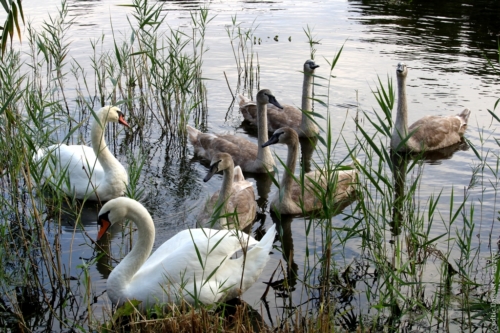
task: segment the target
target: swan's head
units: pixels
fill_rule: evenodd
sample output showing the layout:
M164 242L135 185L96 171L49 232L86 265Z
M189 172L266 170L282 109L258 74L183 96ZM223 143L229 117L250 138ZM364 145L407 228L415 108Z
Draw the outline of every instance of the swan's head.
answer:
M396 70L397 76L401 76L406 77L407 73L407 67L405 63L401 62L399 62Z
M313 60L307 60L304 64L304 72L307 73L314 73L314 70L320 66L316 64L315 63Z
M275 97L269 89L261 89L257 94L257 95L256 99L258 104L262 104L265 105L269 103L270 103L281 109L283 109L283 108L278 102Z
M207 174L203 180L205 182L209 181L212 177L215 174L219 172L229 168L233 169L234 167L234 163L232 158L230 154L224 153L217 153L212 159L211 161L210 168Z
M117 122L127 127L130 127L126 120L125 121L124 115L117 106L106 106L102 108L101 108L98 114L101 115L100 119L105 120L109 122Z
M299 141L297 133L292 129L288 127L282 127L284 128L277 129L266 143L263 144L262 147L266 147L270 145L279 143L286 144L295 143Z
M118 222L125 220L131 206L139 205L142 206L141 204L134 200L129 198L123 197L119 197L109 201L103 206L99 212L98 219L98 224L100 227L98 234L97 240L100 240L105 233L106 233L110 226Z

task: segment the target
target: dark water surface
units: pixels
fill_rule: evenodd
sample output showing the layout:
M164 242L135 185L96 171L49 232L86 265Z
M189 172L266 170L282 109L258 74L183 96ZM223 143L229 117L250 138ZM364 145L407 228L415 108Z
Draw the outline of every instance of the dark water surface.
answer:
M208 130L214 132L228 131L247 135L241 124L242 118L233 102L224 73L234 93L238 77L229 38L225 30L234 16L243 28L257 27L253 34L263 42L254 46L260 66L260 87L271 88L280 103L300 105L302 78L302 63L311 56L304 29L311 27L317 43L315 58L320 67L315 74L325 77L329 76L328 63L344 44L344 48L334 73L335 77L329 92L324 85L315 87L317 96L329 95L333 132L344 134L335 152L335 161L342 161L348 153L347 145L354 144L357 136L355 118L357 113L366 131L375 133L362 111L370 117L378 107L371 91L376 88L377 78L395 77L396 64L402 60L410 67L407 82L410 123L425 115L451 115L468 108L472 111L466 138L494 165L498 148L494 140L497 129L486 109L492 109L500 94L498 73L494 73L485 58L497 59L497 36L500 32L500 4L496 1L412 1L408 3L397 1L285 1L166 1L167 22L170 26L190 29L190 11L205 5L216 16L208 27L205 43L209 50L204 56L203 76L207 78ZM218 175L207 183L201 182L208 169L193 154L190 145L187 156L169 149L169 141L154 131L142 141L149 154L142 176L146 196L144 200L155 221L157 231L155 248L177 232L192 225L204 199L220 187L222 176ZM280 222L284 231L284 253L293 253L294 269L299 277L291 294L275 293L269 297L269 316L259 300L266 287L261 281L267 281L284 256L276 250L258 282L244 294L243 299L263 314L269 324L285 314L281 306L304 304L310 308L316 306L301 283L305 262L309 262L305 249L321 252L320 234L306 236L304 219L296 218ZM89 68L90 40L104 35L112 50L111 21L116 35L130 36L130 30L126 16L130 9L116 6L126 0L100 1L69 1L68 6L74 24L69 33L71 44L68 57ZM439 208L447 215L452 187L456 203L471 182L472 170L479 162L473 150L465 147L448 159L437 159L421 165L412 175L423 172L416 202L424 207L430 195L442 192ZM481 223L475 231L480 263L490 256L488 242L497 214L494 187L497 177L487 169L478 184L469 190L469 203L481 205L480 217ZM93 255L93 250L87 237L73 227L75 221L68 220L63 229L63 249L70 274L79 276L81 261ZM253 180L259 188L256 192L262 216L253 228L253 236L258 236L273 223L267 198L274 195L276 188L264 176ZM89 267L93 294L99 296L93 306L98 314L101 307L109 307L109 301L103 292L109 271L104 263ZM36 28L49 13L55 13L59 1L24 0L23 4L26 16L32 20ZM338 258L339 267L349 265L360 256L360 238L347 242ZM87 233L93 237L97 235L96 218L98 207L89 207L82 221ZM117 229L110 250L116 259L127 253L127 241ZM363 287L346 305L364 308L356 313L370 313ZM437 264L425 271L427 282L436 282L439 277ZM341 214L335 217L334 226L353 226L353 221ZM446 223L435 223L430 238L446 232ZM283 160L286 156L286 148L273 145L273 149ZM326 109L316 104L315 111L326 117ZM490 238L496 240L500 234L494 227ZM350 215L353 207L346 207L344 214ZM319 123L324 128L327 121L320 119ZM73 86L69 75L67 87ZM312 158L320 163L316 152ZM453 226L460 229L461 220Z

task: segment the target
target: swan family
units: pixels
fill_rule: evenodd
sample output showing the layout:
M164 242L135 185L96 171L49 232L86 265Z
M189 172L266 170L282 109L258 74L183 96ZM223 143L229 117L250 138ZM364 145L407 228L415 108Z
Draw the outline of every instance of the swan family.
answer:
M281 105L269 89L262 89L257 93L255 103L243 96L239 95L239 108L244 118L258 129L257 144L239 135L204 133L187 124L186 129L195 153L211 164L204 181L209 181L217 172L223 172L222 186L207 201L197 217L197 228L183 230L166 241L152 253L155 237L155 227L152 217L144 206L137 201L123 196L128 184L128 175L124 167L109 150L104 135L107 123L118 123L129 128L122 112L116 106L106 106L96 112L91 131L92 146L59 144L37 150L35 159L43 169L43 177L53 185L60 183L59 188L68 195L80 199L106 201L98 215L99 232L96 239L100 240L113 224L129 220L137 227L137 240L131 250L112 271L107 280L107 294L114 304L121 305L130 300L139 300L141 310L157 304L201 303L210 304L239 296L255 283L269 259L276 233L274 223L259 241L242 231L253 223L257 210L253 184L245 179L243 172L272 174L278 168L269 146L280 143L286 145L288 150L285 169L277 192L271 201L272 210L281 214L306 214L321 209L326 204L335 204L353 196L359 174L356 160L350 167L338 169L317 168L299 177L294 176L299 150L299 137L311 138L320 135L313 114L312 78L319 65L308 59L304 64L301 109L288 105ZM405 81L409 70L404 63L398 63L396 72L398 83L398 100L396 118L390 143L392 150L417 152L435 150L452 145L462 140L470 113L468 109L455 116L425 116L408 127L408 112ZM331 202L321 201L326 195ZM245 255L234 256L239 250Z

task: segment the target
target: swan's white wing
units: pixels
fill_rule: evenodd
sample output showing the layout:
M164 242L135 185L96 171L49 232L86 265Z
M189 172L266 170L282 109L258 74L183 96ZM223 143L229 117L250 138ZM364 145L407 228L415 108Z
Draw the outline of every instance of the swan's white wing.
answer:
M203 282L214 282L206 280L210 276L216 279L214 274L218 274L218 270L224 268L224 262L230 258L237 250L241 249L241 241L248 241L250 246L258 243L254 238L244 233L231 230L217 230L204 228L187 230L182 231L160 246L141 267L134 276L124 293L130 299L146 300L142 296L147 295L155 296L164 301L176 301L177 295L182 295L186 300L191 301L189 296L195 292L192 288L196 285L198 289L208 284Z
M231 230L219 230L204 228L195 229L183 230L165 242L151 255L138 272L151 266L156 268L161 262L169 260L167 258L183 258L187 263L199 265L199 261L196 249L197 248L201 258L206 258L209 254L211 259L217 257L220 259L228 255L230 256L241 248L240 239L251 246L258 243L254 238L242 232L238 232ZM167 266L172 266L170 260ZM175 269L168 269L172 271Z
M191 293L198 289L198 299L204 303L209 304L219 300L230 299L242 294L255 283L270 258L269 253L272 249L275 237L275 225L273 224L266 233L260 242L256 242L256 245L247 252L246 259L242 256L235 259L228 259L223 262L210 280L205 283L201 289L198 284L195 289L194 282L185 286L185 290L191 290Z
M91 192L93 187L97 187L100 183L104 176L104 171L97 158L92 148L82 145L69 145L62 144L51 146L45 149L38 150L36 158L40 161L47 156L48 162L43 171L44 177L52 183L58 183L62 177L66 175L70 181L71 190L66 186L67 182L63 180L63 188L67 194L71 194L75 193L77 197L83 197L87 192ZM89 185L89 177L91 180L92 186Z

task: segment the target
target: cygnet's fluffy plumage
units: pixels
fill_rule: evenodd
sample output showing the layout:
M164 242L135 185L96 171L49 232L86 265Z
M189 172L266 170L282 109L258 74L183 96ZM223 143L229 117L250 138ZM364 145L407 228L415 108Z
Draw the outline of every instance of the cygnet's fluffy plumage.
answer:
M300 214L313 211L322 208L322 204L317 195L319 186L326 192L328 188L335 186L335 192L331 196L334 203L340 202L351 196L355 190L355 186L358 172L353 162L351 170L340 170L332 172L322 169L313 170L304 175L304 192L302 195L302 188L294 179L291 173L294 172L298 155L299 141L297 134L294 130L287 127L276 130L270 139L265 145L280 143L288 145L288 154L286 163L287 169L291 172L284 172L281 180L280 189L276 195L272 200L271 204L273 208L283 214Z
M268 140L267 121L267 104L271 103L278 107L281 107L269 89L261 89L257 95L258 113L258 145L256 145L245 138L236 135L224 134L216 134L204 133L190 126L187 126L189 139L194 148L196 154L211 162L213 157L216 153L223 152L230 154L234 160L234 164L241 167L244 172L261 173L266 173L272 171L275 164L274 159L269 148L263 148L262 144Z
M398 85L398 104L395 124L391 140L391 148L398 151L409 151L416 152L436 150L453 145L460 142L467 128L467 124L470 113L470 109L464 109L460 114L452 116L426 116L420 119L408 127L408 112L406 96L406 79L408 71L406 64L399 62L396 71ZM401 142L411 134L411 137L403 144Z
M231 156L226 153L218 153L213 157L209 171L204 179L205 182L211 179L213 175L223 170L223 181L220 190L213 194L198 217L198 225L212 228L235 229L243 230L254 221L257 207L255 196L253 189L253 184L245 179L239 166L235 167Z
M267 104L267 111L268 129L271 133L282 127L289 127L293 129L298 133L299 137L314 137L319 133L319 129L315 122L312 113L312 82L315 69L319 67L313 60L307 60L304 64L304 73L301 110L294 106L283 104L283 109L278 108L272 104ZM245 119L254 125L257 125L257 104L239 93L239 103L240 111Z

